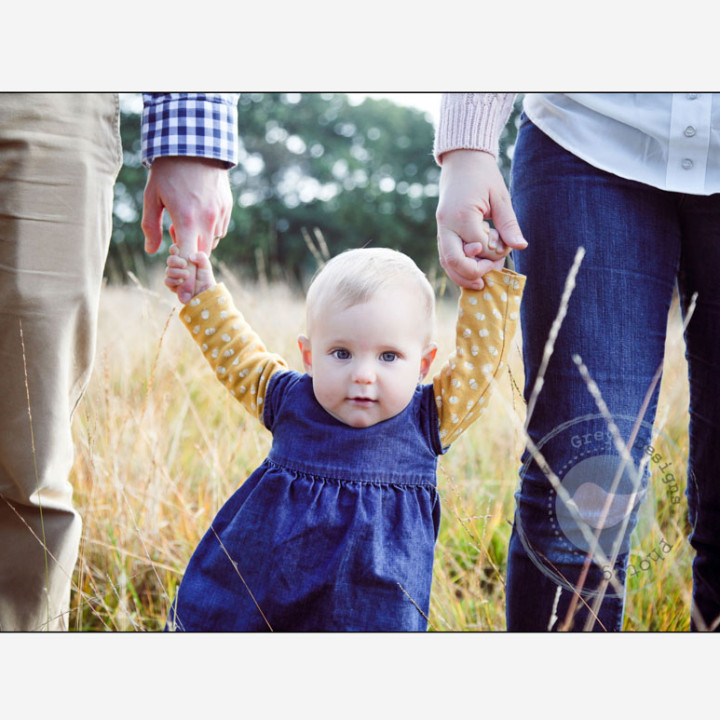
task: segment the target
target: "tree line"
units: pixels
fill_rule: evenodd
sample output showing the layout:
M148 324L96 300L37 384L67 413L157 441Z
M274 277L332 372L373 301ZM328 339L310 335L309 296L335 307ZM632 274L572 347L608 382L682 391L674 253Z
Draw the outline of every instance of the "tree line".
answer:
M239 272L261 273L266 279L302 284L317 266L315 252L335 254L349 248L374 245L393 247L410 255L426 273L440 272L437 259L435 216L440 171L432 156L434 125L424 112L382 99L367 98L354 106L344 93L241 93L238 108L240 160L230 172L234 203L228 235L214 252L214 257ZM129 270L139 276L164 262L164 251L156 258L144 257L141 224L143 191L148 171L141 164L139 97L129 96L122 102L121 133L125 159L115 189L114 226L106 273L114 281L124 281ZM501 139L500 167L507 178L519 111L518 103Z

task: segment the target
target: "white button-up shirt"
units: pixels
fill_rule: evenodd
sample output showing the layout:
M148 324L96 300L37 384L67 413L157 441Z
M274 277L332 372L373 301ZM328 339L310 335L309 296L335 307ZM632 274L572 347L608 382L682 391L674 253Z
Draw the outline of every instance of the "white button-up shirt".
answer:
M720 93L533 93L525 96L524 109L528 117L544 132L564 148L598 168L666 190L703 195L720 192Z

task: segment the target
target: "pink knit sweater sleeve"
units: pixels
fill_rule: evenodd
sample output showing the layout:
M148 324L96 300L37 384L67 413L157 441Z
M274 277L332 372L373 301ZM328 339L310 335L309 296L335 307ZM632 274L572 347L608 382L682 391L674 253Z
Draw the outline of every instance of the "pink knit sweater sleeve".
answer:
M433 152L436 162L441 165L443 153L457 149L468 149L485 151L497 158L500 134L511 112L516 94L512 93L443 93Z

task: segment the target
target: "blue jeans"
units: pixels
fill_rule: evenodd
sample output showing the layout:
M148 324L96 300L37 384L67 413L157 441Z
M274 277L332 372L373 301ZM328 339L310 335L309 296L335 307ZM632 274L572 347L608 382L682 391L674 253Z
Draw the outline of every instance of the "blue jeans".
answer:
M523 350L526 376L525 397L529 404L542 366L545 346L561 304L565 280L581 245L586 250L527 428L531 440L524 454L508 563L507 620L510 631L538 631L564 629L621 630L627 577L647 572L647 580L682 547L687 548L688 533L662 526L660 515L668 508L681 512L687 502L691 544L696 554L693 564L693 628L711 627L720 615L720 279L720 196L694 196L660 190L598 170L561 148L524 117L513 159L512 201L529 248L515 255L516 268L528 277L522 309ZM676 285L685 317L694 293L699 295L685 335L690 382L689 460L685 482L681 453L654 428L659 386L653 381L663 361L668 313ZM581 363L598 388L594 396L580 370ZM661 480L659 492L647 481L650 473ZM620 439L628 448L632 461L622 454Z

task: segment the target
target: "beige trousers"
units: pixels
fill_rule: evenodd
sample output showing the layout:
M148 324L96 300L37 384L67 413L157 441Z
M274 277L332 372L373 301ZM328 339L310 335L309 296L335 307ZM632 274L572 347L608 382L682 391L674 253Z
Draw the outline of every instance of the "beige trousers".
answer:
M122 159L119 131L119 106L116 94L17 94L0 94L0 630L58 630L66 628L72 576L81 535L81 521L72 504L72 489L67 479L74 458L70 421L89 379L94 355L99 295L111 231L113 187Z

